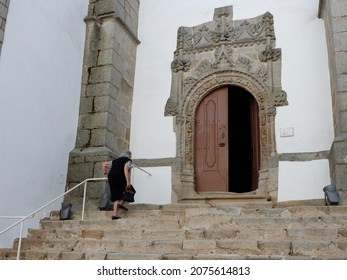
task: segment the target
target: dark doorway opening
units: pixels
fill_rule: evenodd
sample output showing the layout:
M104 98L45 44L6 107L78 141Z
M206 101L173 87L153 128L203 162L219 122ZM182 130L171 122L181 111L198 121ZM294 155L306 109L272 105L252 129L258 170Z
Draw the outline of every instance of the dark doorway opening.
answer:
M250 93L244 89L236 86L231 86L228 90L228 112L229 134L229 192L241 193L253 191L257 188L258 183L259 161L259 135L258 106L256 101Z

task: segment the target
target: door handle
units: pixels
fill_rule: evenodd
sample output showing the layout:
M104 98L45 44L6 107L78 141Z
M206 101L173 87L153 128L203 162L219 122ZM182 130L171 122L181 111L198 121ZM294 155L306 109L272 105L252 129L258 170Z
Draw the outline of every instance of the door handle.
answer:
M219 147L224 147L225 145L225 143L219 143Z

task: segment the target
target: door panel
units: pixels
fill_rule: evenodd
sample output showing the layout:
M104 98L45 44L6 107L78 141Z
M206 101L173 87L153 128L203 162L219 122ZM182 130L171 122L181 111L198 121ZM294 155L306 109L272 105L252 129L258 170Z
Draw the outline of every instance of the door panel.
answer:
M228 191L228 88L224 87L216 90L203 99L198 108L196 113L195 136L195 161L196 183L196 188L197 192L219 191L226 192Z
M250 106L251 136L252 154L251 152L252 160L252 182L251 189L253 190L257 189L258 185L258 181L260 165L260 141L259 122L259 118L258 116L259 112L258 105L255 99L251 98L250 102Z

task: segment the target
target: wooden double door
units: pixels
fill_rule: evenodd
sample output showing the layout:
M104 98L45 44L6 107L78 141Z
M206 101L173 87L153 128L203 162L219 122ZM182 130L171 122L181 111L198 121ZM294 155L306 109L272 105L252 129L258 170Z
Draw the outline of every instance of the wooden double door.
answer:
M196 112L195 135L195 166L196 192L231 192L242 193L251 191L256 189L258 185L258 178L260 163L259 122L259 112L258 105L254 97L247 91L242 88L234 86L218 88L206 96L200 103Z

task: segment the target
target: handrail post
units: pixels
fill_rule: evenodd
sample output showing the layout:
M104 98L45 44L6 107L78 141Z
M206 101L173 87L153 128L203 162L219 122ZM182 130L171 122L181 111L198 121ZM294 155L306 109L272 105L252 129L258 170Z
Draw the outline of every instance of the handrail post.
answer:
M83 222L84 218L85 205L86 197L87 181L87 179L84 184L84 192L83 199L82 210L82 214L81 219Z
M16 260L19 260L20 258L21 247L22 241L22 237L23 227L24 221L22 221L20 225L20 233L18 242L17 255Z
M11 219L16 218L21 219L10 226L0 231L0 236L9 230L20 224L20 235L18 241L17 260L21 259L20 258L20 254L22 242L22 239L23 225L26 220L33 217L34 215L45 208L49 205L65 196L67 194L71 192L79 187L84 183L84 193L83 198L82 213L81 220L85 219L84 218L85 207L86 201L86 194L87 182L90 181L103 181L108 179L104 177L102 178L91 178L87 179L80 183L76 185L70 189L44 205L39 208L26 216L22 216L18 217L14 216L8 217ZM0 218L9 218L5 216L4 216L0 216Z

